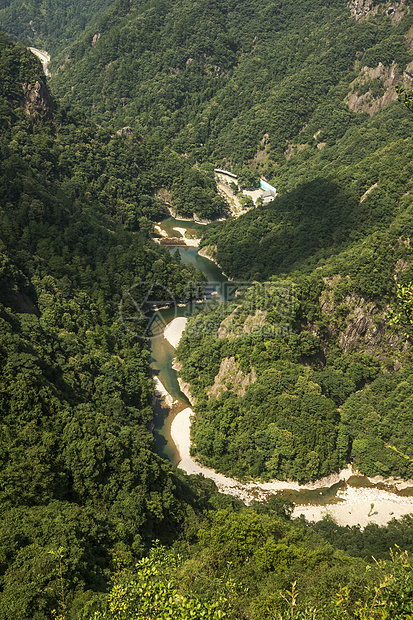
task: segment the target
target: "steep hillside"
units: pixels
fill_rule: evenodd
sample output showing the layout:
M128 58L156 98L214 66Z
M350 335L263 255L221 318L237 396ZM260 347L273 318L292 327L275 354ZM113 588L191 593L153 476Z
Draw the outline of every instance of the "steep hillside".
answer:
M248 507L215 492L212 484L199 477L187 478L159 458L150 432L153 389L149 374L146 341L125 330L117 313L122 294L138 281L157 279L179 297L188 281L203 279L148 239L153 220L166 213L163 195L183 215L214 218L224 210L213 181L213 163L239 169L248 166L279 188L276 200L237 219L210 225L203 241L228 274L242 280L242 295L189 323L177 354L195 400L194 449L202 461L234 476L310 480L337 470L349 460L368 475L413 477L412 394L413 281L411 180L413 116L396 102L395 85L411 83L413 17L409 3L323 1L177 0L126 1L109 5L31 4L11 0L0 7L0 22L17 38L35 35L34 43L55 52L51 96L39 63L25 48L0 37L0 414L0 620L47 620L53 615L68 620L113 620L121 616L196 617L267 620L271 618L406 618L412 614L412 569L406 554L389 554L391 545L412 550L412 518L383 527L339 528L328 520L317 526L290 520L291 504L280 497Z
M6 0L0 4L0 30L5 31L14 41L22 41L28 46L32 46L47 50L54 55L59 53L76 40L97 18L100 14L112 4L114 0L101 0L81 1L65 0L39 1Z
M230 277L248 282L268 280L275 288L282 277L295 300L286 317L269 313L255 331L228 339L222 327L229 321L246 321L244 308L220 308L215 317L205 317L205 325L215 321L218 335L206 332L202 323L193 325L179 353L183 360L182 377L189 382L198 402L194 436L198 452L204 462L236 475L306 479L319 477L350 461L367 474L412 476L413 445L408 430L412 364L410 345L412 330L411 298L413 267L411 250L413 123L412 113L396 101L395 85L403 83L401 68L406 67L405 82L409 81L410 28L409 7L401 5L397 17L382 4L366 4L361 15L352 7L352 20L368 32L392 29L392 33L357 59L349 85L342 81L334 90L337 102L321 101L316 113L279 158L273 181L281 193L270 204L258 207L235 220L210 226L201 242ZM229 388L238 370L258 379L241 394L235 387ZM225 377L221 368L231 358L235 369ZM207 347L214 351L213 362L198 356ZM216 381L228 388L216 394ZM286 320L287 333L276 328ZM396 37L399 28L405 28L403 38ZM258 294L257 309L264 300Z
M158 278L177 295L196 274L179 263L140 232L130 232L122 225L110 199L98 197L93 189L94 165L111 175L111 184L119 183L116 163L126 163L132 150L139 161L138 146L125 137L107 134L90 125L79 113L61 110L49 93L36 59L23 47L13 45L2 35L0 39L0 122L2 129L0 144L0 406L1 415L0 458L1 538L0 619L47 619L58 604L59 588L57 568L59 553L65 555L64 582L67 608L74 610L105 588L113 552L130 564L146 550L155 536L168 542L175 537L186 513L198 505L196 496L157 454L151 432L153 385L148 373L147 341L135 337L121 325L118 305L124 291L135 283ZM142 191L141 178L132 190L138 198ZM80 153L89 153L90 158L79 164ZM122 171L122 184L126 179L127 165ZM109 152L117 161L106 161Z
M359 284L363 275L353 256L353 262L343 263L341 272L328 264L307 276L295 272L287 279L271 278L269 282L241 285L247 291L230 305L220 305L215 310L190 321L177 353L183 380L189 383L196 414L193 425L194 451L203 463L231 476L306 481L326 476L351 462L363 473L370 475L413 477L413 439L409 430L411 426L412 360L409 339L413 332L411 321L411 284L400 288L397 296L368 295ZM381 239L391 259L387 263L382 252L381 276L388 272L389 282L411 280L412 259L410 245L399 241L392 249ZM378 268L371 263L365 267L373 272Z
M179 152L191 154L199 160L225 161L233 165L254 160L267 177L274 177L288 156L310 143L313 147L334 144L351 127L359 127L371 112L394 99L394 90L383 96L404 73L409 78L412 15L409 6L402 3L395 15L384 2L376 5L360 20L346 2L271 2L267 1L206 3L171 1L118 6L101 19L89 33L68 52L68 60L53 79L54 88L65 100L76 101L101 121L114 122L119 126L130 125L143 132L154 132L164 141L171 141Z

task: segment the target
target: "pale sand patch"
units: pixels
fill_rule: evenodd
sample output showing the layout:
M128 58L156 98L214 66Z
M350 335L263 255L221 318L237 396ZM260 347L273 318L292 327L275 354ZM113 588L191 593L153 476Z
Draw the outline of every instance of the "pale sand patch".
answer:
M191 417L194 415L192 409L188 407L177 414L172 422L171 429L171 436L176 446L181 460L178 467L183 470L188 474L202 474L206 477L214 480L220 490L234 494L233 490L236 490L235 496L247 501L251 501L253 499L264 498L278 491L288 489L297 491L301 489L312 490L328 486L342 480L347 480L354 472L350 466L338 474L332 475L316 482L301 486L296 482L276 481L276 480L266 483L243 483L225 476L210 468L205 467L199 464L194 458L190 456L190 435Z
M194 415L192 409L188 407L177 414L172 422L171 429L171 436L175 444L181 460L178 467L183 470L188 474L202 474L207 478L213 479L221 491L229 493L246 501L250 501L257 498L257 494L266 496L268 494L285 489L299 490L301 488L310 488L308 487L302 487L296 482L273 481L270 483L252 483L244 484L221 474L210 468L205 467L199 464L194 458L190 456L190 435L191 417Z
M176 402L170 393L166 389L160 380L157 376L153 376L153 380L155 385L155 395L159 398L163 399L167 407L171 408Z
M168 233L164 230L158 225L155 225L154 227L155 231L163 237L168 237Z
M178 345L183 333L188 319L184 317L176 317L167 325L164 331L164 336L175 349Z
M200 243L200 239L190 239L184 238L183 240L186 246L194 247L198 247Z
M393 518L399 519L406 514L413 513L413 497L400 497L390 491L380 490L372 488L361 488L347 487L336 495L345 501L334 504L319 506L296 506L292 517L303 515L310 521L318 521L328 514L340 525L345 526L359 525L363 528L370 523L374 523L384 527ZM374 502L374 508L370 508Z
M173 231L174 230L180 233L182 237L186 237L185 236L187 229L186 229L182 227L173 227Z
M180 233L183 238L185 245L193 247L198 247L200 242L200 239L189 239L185 237L185 235L187 231L187 229L180 227L175 227L172 229Z
M253 190L245 190L243 191L244 195L250 196L253 199L254 203L255 204L256 204L259 197L261 197L264 192L264 190L260 188L259 189Z
M178 467L188 474L201 474L205 477L213 480L221 492L229 494L243 501L247 501L254 498L247 492L244 485L213 470L200 465L190 456L190 418L193 413L191 408L186 408L177 414L171 425L171 436L177 448L181 460Z

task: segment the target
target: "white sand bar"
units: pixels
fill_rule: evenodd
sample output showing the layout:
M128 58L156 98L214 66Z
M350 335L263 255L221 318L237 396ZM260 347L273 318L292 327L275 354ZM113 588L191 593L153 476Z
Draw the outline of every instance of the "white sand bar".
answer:
M182 227L175 227L172 229L180 233L183 238L185 245L194 247L198 247L200 242L200 239L196 238L190 239L186 238L185 235L187 231L188 230Z
M191 408L186 408L177 414L172 422L171 429L171 436L176 446L181 459L178 467L188 474L201 474L205 477L213 480L221 492L229 494L243 501L251 500L257 497L253 490L247 490L248 485L244 485L233 479L227 477L211 469L198 464L190 455L190 419L193 413Z
M308 521L318 521L327 515L331 516L339 525L346 526L358 525L363 528L370 523L374 523L383 526L394 518L400 519L404 515L413 513L413 497L401 497L392 492L373 488L356 488L347 486L338 496L345 501L324 506L302 506L296 505L293 515L294 517L304 515Z
M175 349L178 345L183 333L188 319L184 317L176 317L167 325L164 331L164 336Z
M173 227L173 231L174 230L180 233L182 237L185 237L185 235L187 231L188 230L182 227Z
M176 402L170 393L166 389L160 380L157 376L153 376L153 380L155 385L155 396L163 400L167 406L167 407L171 408Z
M164 230L158 225L154 225L154 230L163 237L168 237L168 233Z
M392 518L400 518L406 514L413 513L413 497L400 497L390 491L380 490L373 488L356 488L347 486L344 490L338 493L338 498L344 500L334 504L322 505L296 505L293 513L293 517L304 515L308 521L319 521L328 514L340 525L359 525L363 528L370 523L375 523L384 527ZM264 500L284 489L303 490L309 490L326 487L340 480L345 480L355 473L350 466L340 473L318 481L312 484L300 485L296 482L272 481L268 483L252 483L244 484L221 474L196 462L190 455L190 433L191 417L193 413L191 408L186 408L175 416L171 426L171 436L176 446L181 459L178 467L188 474L201 474L205 477L213 480L221 492L230 494L247 503L253 500Z

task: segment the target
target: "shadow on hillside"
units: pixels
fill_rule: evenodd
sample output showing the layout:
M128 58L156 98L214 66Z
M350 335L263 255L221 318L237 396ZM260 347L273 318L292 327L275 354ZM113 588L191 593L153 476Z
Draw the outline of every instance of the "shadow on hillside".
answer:
M269 204L249 212L235 221L228 222L219 235L218 243L217 260L227 273L238 278L243 277L250 279L268 277L275 274L285 273L298 268L302 269L313 267L320 258L325 258L341 250L348 242L351 233L360 234L363 222L358 196L354 190L341 186L336 182L324 179L318 179L300 186L290 193L278 197Z

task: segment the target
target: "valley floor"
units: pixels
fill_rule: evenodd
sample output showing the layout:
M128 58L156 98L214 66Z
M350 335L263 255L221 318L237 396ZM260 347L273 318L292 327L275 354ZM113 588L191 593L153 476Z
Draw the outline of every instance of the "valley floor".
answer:
M313 491L318 488L321 497L333 485L343 481L343 488L338 489L334 497L326 504L320 496L320 505L304 504L304 495L302 504L296 502L292 518L304 515L308 521L318 521L329 515L340 525L358 525L363 528L370 523L375 523L381 526L385 525L391 520L413 512L413 496L399 496L396 491L413 489L413 481L404 482L391 479L384 482L388 488L356 488L347 484L348 480L357 474L350 465L339 473L306 485L300 485L296 482L290 482L274 480L268 483L260 482L242 483L201 465L190 455L190 432L192 409L188 407L176 414L171 426L171 436L177 448L180 459L178 467L188 474L200 474L214 481L221 492L230 494L246 503L253 500L266 501L270 496L287 490L296 491ZM185 327L186 319L179 317L170 322L164 332L165 338L176 348ZM168 398L172 398L164 388L158 391Z

